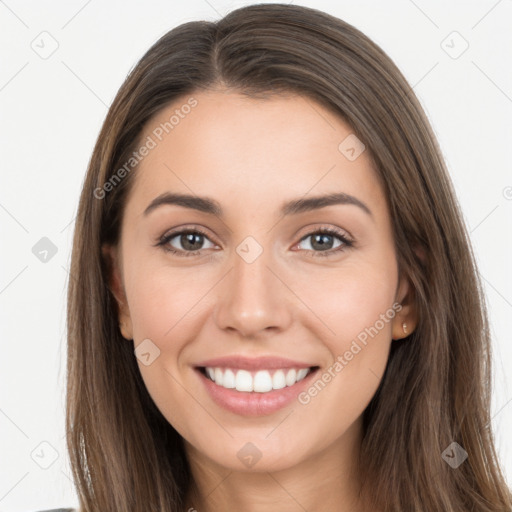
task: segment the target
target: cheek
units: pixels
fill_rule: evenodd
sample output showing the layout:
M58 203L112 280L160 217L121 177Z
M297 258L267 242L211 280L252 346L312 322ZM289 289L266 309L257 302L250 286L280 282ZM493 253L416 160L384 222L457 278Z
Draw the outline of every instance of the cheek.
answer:
M183 328L183 322L194 316L194 310L199 300L208 290L204 281L200 281L188 272L179 272L174 269L158 268L140 268L133 275L129 292L129 304L135 341L147 338L163 341L175 338L173 331L177 327Z
M190 406L190 394L186 390L186 383L182 382L181 354L187 349L187 344L199 334L202 324L194 319L201 306L199 302L211 286L207 286L205 279L200 279L188 272L157 266L143 265L134 265L126 282L134 340L134 351L144 341L148 339L155 345L148 345L151 354L158 354L149 365L143 364L141 360L137 361L140 373L149 394L159 409L170 423L180 432L187 432L187 411Z
M391 321L382 324L380 320L382 315L392 308L395 295L397 280L397 276L393 258L359 259L340 268L338 272L333 272L315 281L315 286L311 285L311 280L302 288L304 300L311 308L316 317L321 319L328 329L322 329L324 343L328 345L333 355L337 355L349 349L351 341L377 324L380 338L391 337ZM389 314L394 314L392 309Z
M396 313L394 302L397 274L393 267L394 259L380 261L376 259L371 262L360 260L352 265L345 266L336 277L325 279L321 286L310 287L304 302L314 305L314 314L323 321L321 328L317 326L315 331L329 351L332 359L326 368L321 371L313 385L307 390L300 401L328 424L339 425L357 418L364 410L377 389L386 366L391 345L392 321Z

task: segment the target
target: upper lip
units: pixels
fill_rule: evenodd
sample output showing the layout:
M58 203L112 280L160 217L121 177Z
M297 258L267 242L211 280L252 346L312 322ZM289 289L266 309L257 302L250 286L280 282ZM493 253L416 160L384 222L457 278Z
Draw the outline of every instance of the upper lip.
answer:
M276 369L295 368L299 369L304 368L309 368L316 365L292 360L287 358L267 356L265 356L254 358L250 358L239 355L233 355L235 356L230 356L211 359L203 361L195 365L198 367L224 367L256 371L266 369Z

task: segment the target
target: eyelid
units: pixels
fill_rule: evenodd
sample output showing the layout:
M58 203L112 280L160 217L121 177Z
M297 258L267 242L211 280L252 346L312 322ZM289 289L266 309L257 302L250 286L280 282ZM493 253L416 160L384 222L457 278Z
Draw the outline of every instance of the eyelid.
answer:
M331 234L336 234L336 236L343 236L350 241L355 242L354 238L348 230L335 226L328 224L322 224L318 225L312 225L314 226L309 225L304 228L304 234L299 236L301 241L306 237L316 233L320 231L325 231L333 233Z
M201 226L194 224L186 224L174 228L167 231L162 235L158 237L159 242L163 239L176 236L186 232L197 232L203 235L209 239L213 238L212 237L207 230Z

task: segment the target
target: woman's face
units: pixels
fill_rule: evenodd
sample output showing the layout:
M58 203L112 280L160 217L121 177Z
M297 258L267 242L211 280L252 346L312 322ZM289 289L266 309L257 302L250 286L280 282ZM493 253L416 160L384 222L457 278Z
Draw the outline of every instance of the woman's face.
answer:
M384 372L392 339L403 338L402 323L409 320L409 306L398 307L408 292L407 282L399 282L390 217L383 191L371 166L369 156L348 125L313 100L295 96L256 100L226 92L200 92L173 104L152 118L140 140L146 145L124 213L119 251L111 253L118 265L111 283L121 304L120 315L123 336L133 340L140 372L150 395L164 416L184 438L190 455L235 470L269 471L290 468L327 452L336 456L354 447L361 431L361 416L377 388ZM149 206L165 193L170 201ZM173 203L171 193L188 197ZM339 200L317 200L325 195Z

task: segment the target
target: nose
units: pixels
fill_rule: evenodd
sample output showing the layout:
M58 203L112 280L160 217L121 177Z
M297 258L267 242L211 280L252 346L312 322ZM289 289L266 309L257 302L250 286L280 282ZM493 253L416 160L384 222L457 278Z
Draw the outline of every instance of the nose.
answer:
M226 277L222 281L218 290L218 300L215 315L217 325L220 329L235 331L245 338L254 338L268 331L280 332L290 325L292 317L292 304L293 294L286 285L286 279L273 268L270 251L265 250L253 261L244 258L235 252L233 259L233 267Z

